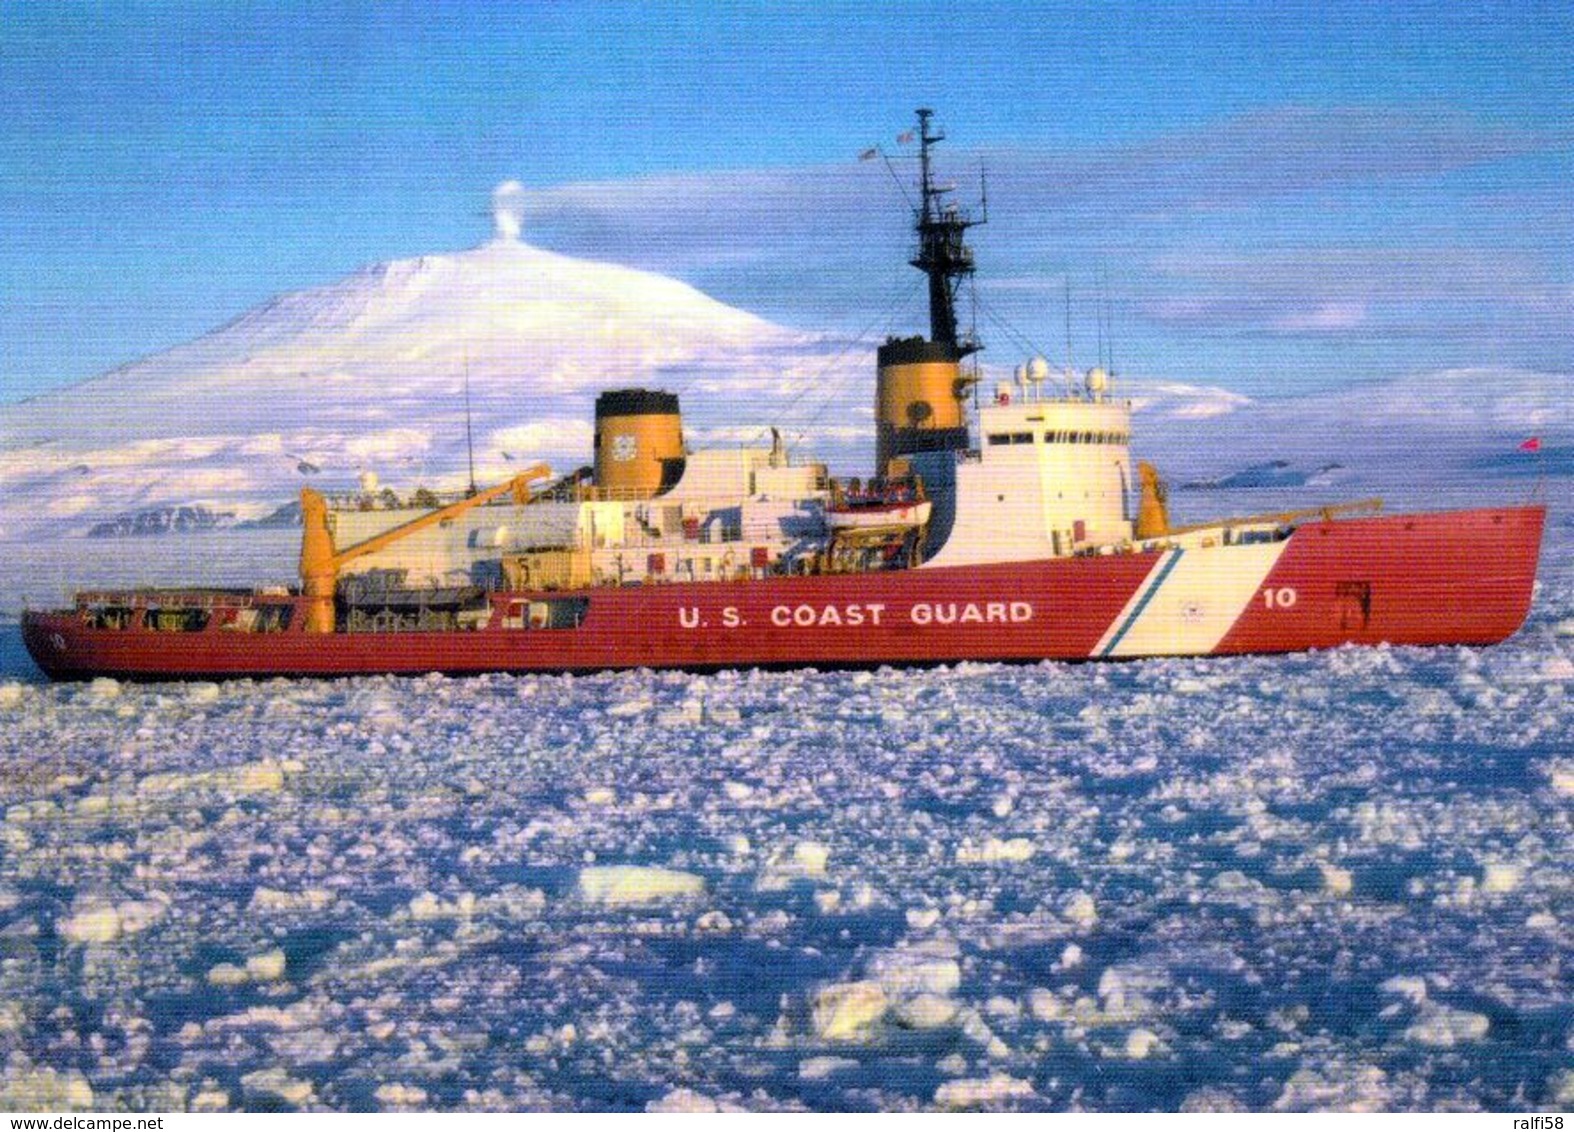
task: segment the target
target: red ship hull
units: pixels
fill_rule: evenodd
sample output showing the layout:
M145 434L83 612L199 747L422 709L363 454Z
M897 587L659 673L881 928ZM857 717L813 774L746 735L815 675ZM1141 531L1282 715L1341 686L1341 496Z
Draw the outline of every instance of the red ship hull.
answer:
M121 628L95 625L86 608L24 614L24 640L39 667L53 679L119 678L140 680L377 674L588 671L639 667L702 670L739 667L859 666L1284 652L1357 644L1492 644L1514 633L1528 614L1545 516L1543 507L1515 507L1311 522L1271 546L1228 546L941 568L708 583L593 588L572 594L497 593L484 628L420 631L307 633L302 598L227 595L231 603L293 607L288 629L266 633L239 631L216 615L198 631L162 631L138 616ZM533 601L577 600L585 604L573 628L528 628L520 613ZM169 605L170 594L118 595L128 602Z

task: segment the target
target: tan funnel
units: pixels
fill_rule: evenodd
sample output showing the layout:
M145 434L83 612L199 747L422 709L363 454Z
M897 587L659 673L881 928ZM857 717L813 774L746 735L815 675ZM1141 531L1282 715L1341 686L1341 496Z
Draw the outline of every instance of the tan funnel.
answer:
M597 399L595 410L595 480L599 494L607 498L646 498L671 488L681 476L684 465L684 450L678 397L671 393L634 389L603 392Z

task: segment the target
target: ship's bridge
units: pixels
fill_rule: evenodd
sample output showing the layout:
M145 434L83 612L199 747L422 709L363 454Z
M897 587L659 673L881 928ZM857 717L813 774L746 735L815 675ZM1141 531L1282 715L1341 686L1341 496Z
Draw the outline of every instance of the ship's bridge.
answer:
M928 566L943 566L1066 555L1092 547L1123 542L1132 538L1134 477L1129 453L1131 404L1105 397L1106 380L1097 369L1088 375L1087 394L1049 397L1015 396L1010 387L1002 387L993 403L978 411L978 449L958 460L956 453L916 454L909 458L928 486L934 503Z

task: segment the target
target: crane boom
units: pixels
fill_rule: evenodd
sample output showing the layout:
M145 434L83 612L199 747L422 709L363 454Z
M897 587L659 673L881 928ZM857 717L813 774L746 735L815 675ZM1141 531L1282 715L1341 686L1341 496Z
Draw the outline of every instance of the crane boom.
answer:
M309 599L305 627L307 632L332 633L334 628L333 601L340 569L350 562L376 552L432 526L453 518L512 491L518 504L528 503L530 497L529 483L550 476L550 468L538 463L507 481L425 514L343 550L336 549L328 521L328 507L323 495L310 488L302 488L301 495L303 532L299 567L303 595Z

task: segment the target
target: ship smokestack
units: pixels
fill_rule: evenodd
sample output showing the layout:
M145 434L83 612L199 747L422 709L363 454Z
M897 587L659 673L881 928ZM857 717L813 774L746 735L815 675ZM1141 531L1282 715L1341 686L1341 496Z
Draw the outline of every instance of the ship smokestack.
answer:
M674 393L625 388L602 393L595 402L594 478L599 493L609 498L646 498L668 490L680 480L685 466L679 399Z

